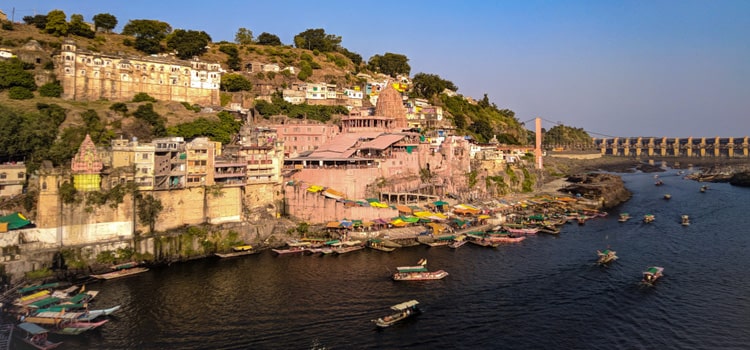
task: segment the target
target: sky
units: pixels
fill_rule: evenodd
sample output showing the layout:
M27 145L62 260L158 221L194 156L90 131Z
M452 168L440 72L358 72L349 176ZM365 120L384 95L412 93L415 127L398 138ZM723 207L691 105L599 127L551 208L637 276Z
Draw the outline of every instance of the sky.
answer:
M248 28L256 36L263 32L277 35L285 45L293 45L293 36L309 29L323 28L326 33L342 36L342 46L361 55L364 60L389 52L406 55L413 75L417 73L435 74L454 83L463 95L481 99L485 93L498 108L514 110L517 119L531 127L536 116L542 118L545 129L558 124L584 129L594 137L630 137L643 136L666 137L750 137L750 0L634 0L548 1L438 0L326 1L183 1L0 0L0 9L18 22L26 15L45 14L54 9L63 10L68 16L81 13L88 22L97 13L110 13L118 19L117 33L130 19L154 19L169 23L174 29L203 30L215 41L233 41L238 28Z

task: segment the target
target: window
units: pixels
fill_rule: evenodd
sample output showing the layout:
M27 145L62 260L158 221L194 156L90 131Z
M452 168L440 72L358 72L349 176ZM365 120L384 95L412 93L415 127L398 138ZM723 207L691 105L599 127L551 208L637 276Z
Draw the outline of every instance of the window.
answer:
M25 177L25 173L23 172L19 172L18 174L18 178L21 179L23 179Z
M0 179L6 179L7 175L4 171L3 173L0 173Z

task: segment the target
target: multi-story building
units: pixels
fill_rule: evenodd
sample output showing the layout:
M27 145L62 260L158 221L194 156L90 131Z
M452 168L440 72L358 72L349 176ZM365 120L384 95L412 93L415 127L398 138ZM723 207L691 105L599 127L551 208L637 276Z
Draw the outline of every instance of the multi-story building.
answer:
M187 155L185 149L185 140L181 137L158 138L152 141L154 146L153 163L153 189L167 189L182 188L186 186L186 179L187 175L186 168Z
M281 170L284 160L284 145L283 141L279 140L275 129L267 128L262 128L246 126L241 130L240 141L236 153L239 159L244 159L247 165L246 178L248 184L256 183L281 183Z
M214 163L213 182L218 185L225 186L244 186L247 180L246 177L247 165L245 161L237 156L232 156L223 154L214 158Z
M57 59L57 76L63 87L63 98L78 100L97 100L101 99L118 100L130 100L136 93L146 93L159 100L180 101L203 105L220 105L219 92L222 70L220 64L197 61L186 61L163 57L126 57L89 51L80 49L74 41L68 39L63 43L61 52Z
M278 138L283 141L285 157L295 157L300 153L312 151L334 138L339 132L338 125L328 124L313 120L287 119L281 124L275 124L270 127L277 131Z
M26 179L26 165L22 162L14 162L12 163L0 164L0 197L10 197L21 194L23 191L23 185Z
M186 187L194 187L208 185L213 185L214 177L214 158L216 154L220 152L221 144L217 142L211 141L205 137L199 137L185 144L186 162ZM217 143L219 151L217 153Z

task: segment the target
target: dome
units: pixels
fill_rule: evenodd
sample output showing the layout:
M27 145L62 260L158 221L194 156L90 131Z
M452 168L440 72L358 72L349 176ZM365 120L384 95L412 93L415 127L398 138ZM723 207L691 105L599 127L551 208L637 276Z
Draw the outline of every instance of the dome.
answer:
M401 94L389 83L384 90L380 92L375 110L375 116L382 116L394 118L396 122L396 127L403 128L407 127L406 114L406 109L403 104L403 100Z

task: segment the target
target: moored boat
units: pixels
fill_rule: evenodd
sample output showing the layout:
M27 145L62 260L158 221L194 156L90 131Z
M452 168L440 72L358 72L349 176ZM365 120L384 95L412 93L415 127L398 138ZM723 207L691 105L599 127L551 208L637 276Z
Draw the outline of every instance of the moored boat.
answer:
M664 194L664 199L668 200L671 199L671 194Z
M650 223L654 221L655 220L655 216L652 214L645 214L643 218L644 223Z
M702 187L701 185L700 191L701 193L705 193L708 188L708 186L707 185L703 185Z
M388 327L394 324L417 314L420 312L416 305L420 304L415 300L410 300L405 302L391 306L391 309L398 312L386 316L371 320L378 327L383 328Z
M250 245L242 245L233 247L231 252L223 253L216 253L215 255L222 258L227 258L247 255L256 254L261 251L256 250Z
M371 239L367 241L366 246L373 249L386 252L390 252L396 249L397 248L391 247L389 247L385 246L383 241L379 239Z
M54 349L62 344L62 342L52 342L47 339L49 331L42 327L33 323L23 322L16 326L19 332L12 332L16 337L22 341L37 349L44 350Z
M630 218L630 217L629 213L620 213L618 221L621 222L625 222L629 220Z
M453 241L448 245L451 248L456 249L464 245L468 242L465 235L460 235L456 237L455 237Z
M93 274L90 276L99 279L111 279L123 277L130 276L148 271L149 269L145 267L141 267L138 262L130 262L126 263L115 265L110 268L114 271L102 274Z
M598 259L597 262L599 264L606 264L615 260L618 258L615 251L610 249L604 249L606 250L602 251L597 250Z
M664 268L663 267L653 266L654 267L650 267L645 271L643 272L643 276L642 283L651 285L652 284L656 282L657 280L663 276L663 272Z

